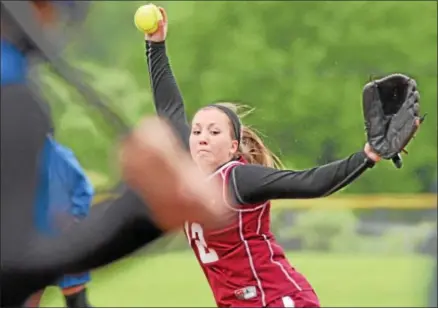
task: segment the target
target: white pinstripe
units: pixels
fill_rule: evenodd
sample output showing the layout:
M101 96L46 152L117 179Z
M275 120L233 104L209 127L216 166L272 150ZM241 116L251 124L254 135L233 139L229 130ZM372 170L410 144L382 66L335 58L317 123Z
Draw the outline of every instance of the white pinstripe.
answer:
M243 220L242 218L243 214L241 211L239 214L239 232L241 240L244 243L245 247L248 257L252 273L257 282L257 284L261 293L262 302L262 306L266 308L266 304L265 293L262 286L260 278L259 278L254 265L252 255L248 244L244 236L243 229Z

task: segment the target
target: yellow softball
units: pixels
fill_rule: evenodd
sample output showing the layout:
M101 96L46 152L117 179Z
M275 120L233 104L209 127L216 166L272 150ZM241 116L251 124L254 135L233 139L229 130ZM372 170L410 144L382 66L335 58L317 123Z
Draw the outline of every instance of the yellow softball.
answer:
M138 8L134 16L134 22L137 29L145 33L150 34L156 32L158 28L158 24L163 18L162 14L157 6L153 4L148 4L142 6Z

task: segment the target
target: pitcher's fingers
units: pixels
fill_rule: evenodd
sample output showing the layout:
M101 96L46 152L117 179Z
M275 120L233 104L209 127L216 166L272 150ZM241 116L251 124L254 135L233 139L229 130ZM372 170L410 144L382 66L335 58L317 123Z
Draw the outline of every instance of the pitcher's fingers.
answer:
M165 9L161 7L159 7L159 9L163 17L163 23L166 24L167 24L168 20L168 18L167 13Z

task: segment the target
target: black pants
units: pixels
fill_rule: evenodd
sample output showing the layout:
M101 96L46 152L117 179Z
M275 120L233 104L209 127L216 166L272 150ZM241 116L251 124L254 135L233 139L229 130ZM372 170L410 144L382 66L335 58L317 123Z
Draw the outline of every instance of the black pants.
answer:
M20 306L28 295L44 281L52 278L30 278L27 274L11 273L8 269L8 263L25 250L35 233L33 221L33 208L36 190L39 155L50 127L50 121L47 116L42 110L40 103L26 85L15 85L13 86L2 86L1 93L1 303L1 307Z

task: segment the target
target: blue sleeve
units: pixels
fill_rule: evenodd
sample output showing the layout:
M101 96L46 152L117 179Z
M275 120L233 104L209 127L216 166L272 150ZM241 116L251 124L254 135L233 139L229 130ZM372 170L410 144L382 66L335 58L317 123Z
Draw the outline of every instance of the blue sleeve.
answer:
M24 83L26 79L27 75L27 69L28 65L26 57L12 44L5 40L1 38L1 63L0 67L1 71L0 77L1 81L1 85L15 84L20 83Z
M36 225L39 230L49 234L56 234L61 231L69 228L74 221L82 219L88 215L94 192L90 182L72 151L56 142L51 136L47 136L45 145L41 156L40 177L36 201Z
M53 180L58 181L64 184L64 189L68 192L69 202L69 208L64 210L75 218L80 220L88 216L94 192L92 185L76 157L70 149L60 144L51 137L51 141L55 154L55 159L52 160L53 166ZM83 285L91 280L89 271L84 273L76 274L64 276L57 284L62 288L67 288L75 286Z
M61 164L58 163L58 167L65 169L65 177L64 181L66 182L70 197L71 204L70 207L70 212L76 219L82 219L88 215L90 206L92 202L94 191L93 187L91 183L73 152L69 149L53 140L53 142L56 146L56 152Z

